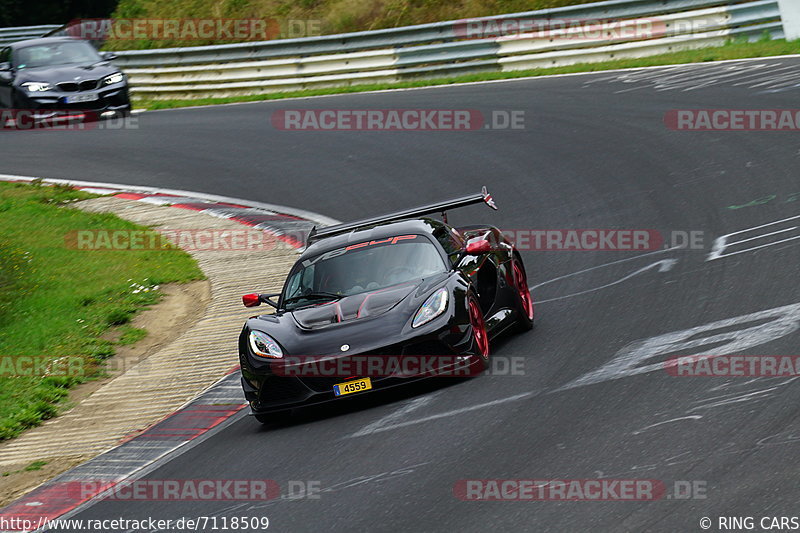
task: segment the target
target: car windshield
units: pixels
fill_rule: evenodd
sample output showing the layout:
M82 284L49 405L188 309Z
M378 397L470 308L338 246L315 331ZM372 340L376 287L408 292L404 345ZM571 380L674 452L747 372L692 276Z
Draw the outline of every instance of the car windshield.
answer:
M75 42L58 42L28 46L14 51L14 64L19 69L61 65L80 64L92 64L102 60L99 54L90 44L80 41Z
M430 276L446 270L445 262L433 243L422 235L401 235L375 241L368 241L333 250L298 263L291 272L284 291L284 306L289 309L332 300L352 295L380 289Z

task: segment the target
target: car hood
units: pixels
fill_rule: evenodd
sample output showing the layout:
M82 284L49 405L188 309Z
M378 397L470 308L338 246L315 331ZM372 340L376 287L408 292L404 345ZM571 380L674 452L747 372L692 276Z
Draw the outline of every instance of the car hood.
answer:
M95 79L99 79L119 71L118 68L107 62L91 65L70 65L50 66L31 68L25 68L18 71L17 78L17 82L24 82L31 81L56 83Z
M420 286L421 281L415 281L373 291L347 296L337 301L322 304L298 309L291 312L294 318L300 326L306 329L314 329L341 323L347 323L366 318L378 316L387 312L397 305Z

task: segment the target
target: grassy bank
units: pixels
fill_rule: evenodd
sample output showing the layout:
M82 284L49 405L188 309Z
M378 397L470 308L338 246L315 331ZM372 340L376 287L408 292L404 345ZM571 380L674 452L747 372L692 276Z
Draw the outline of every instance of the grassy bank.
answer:
M93 229L144 229L110 214L92 214L68 207L69 203L92 196L69 188L0 182L0 440L8 439L56 414L72 386L102 374L102 361L112 355L116 344L133 342L145 333L128 325L135 313L159 300L158 285L170 282L185 282L203 278L202 273L189 255L179 250L147 251L89 251L70 248L65 237L70 231ZM67 357L71 362L65 372L57 363L46 366L43 373L22 362L31 359L57 361ZM107 340L111 328L118 328L116 341Z
M310 35L329 34L379 29L549 8L588 3L595 0L344 0L220 0L213 2L199 2L195 0L120 0L113 17L119 19L266 19L274 21L285 37L303 37L304 27ZM106 48L114 50L139 49L216 44L220 42L204 40L123 40L108 42Z
M514 78L597 71L665 65L784 55L800 53L800 41L765 40L752 43L740 42L731 42L723 46L683 51L637 59L628 59L604 62L579 64L563 67L507 72L495 72L434 79L416 80L397 83L369 84L347 87L329 88L236 97L186 100L157 100L136 99L136 107L147 109L162 109L241 102L248 102L320 95L351 93L379 90L420 87Z

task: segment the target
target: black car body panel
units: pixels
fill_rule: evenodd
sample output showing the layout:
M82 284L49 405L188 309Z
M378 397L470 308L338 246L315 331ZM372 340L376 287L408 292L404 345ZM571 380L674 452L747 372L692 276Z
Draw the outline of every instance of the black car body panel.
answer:
M86 41L65 37L26 40L14 43L0 49L0 108L17 110L70 113L85 112L91 116L100 116L104 113L130 114L131 108L127 77L105 57L101 55ZM59 51L63 49L73 53L69 56L63 51L64 59L49 59L58 64L49 64L48 59L41 60L47 50ZM30 91L24 84L46 84L51 88L41 91ZM121 79L110 84L109 76L122 74ZM36 64L37 57L44 63L48 64Z
M522 322L532 321L532 305L528 317L515 282L513 264L521 265L521 257L497 228L490 226L449 227L446 223L428 218L373 223L367 227L358 227L340 234L333 234L309 245L290 272L273 314L254 316L247 320L239 338L239 353L244 391L254 415L334 400L333 385L346 381L340 376L305 375L301 372L287 372L287 365L296 370L303 362L291 362L292 356L344 359L356 356L450 356L448 365L459 359L466 366L480 365L483 370L488 359L488 351L482 352L477 341L475 321L471 318L469 301L478 302L482 326L489 339ZM418 251L410 245L434 247L442 268L433 268L420 278L412 271L405 274L410 279L384 279L384 284L362 282L351 290L345 284L327 300L318 303L310 300L294 306L288 297L312 267L355 253L347 271L350 281L359 280L358 267L383 253ZM446 310L426 323L415 327L411 325L421 307L441 289L447 293ZM252 331L264 332L281 347L283 358L257 356L249 339ZM373 389L383 389L425 377L420 374L391 373L371 378ZM484 253L467 253L467 243L477 239L490 243ZM436 261L428 257L429 264L436 267ZM393 268L389 265L387 274L391 276Z

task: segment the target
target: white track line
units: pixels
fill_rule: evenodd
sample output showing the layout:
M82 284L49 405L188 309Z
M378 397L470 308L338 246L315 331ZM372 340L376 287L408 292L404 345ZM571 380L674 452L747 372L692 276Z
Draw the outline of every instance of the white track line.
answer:
M365 428L344 438L351 438L369 435L431 421L453 416L472 411L506 403L522 400L537 395L532 391L492 401L485 403L444 412L413 420L375 427L366 433L363 433Z

